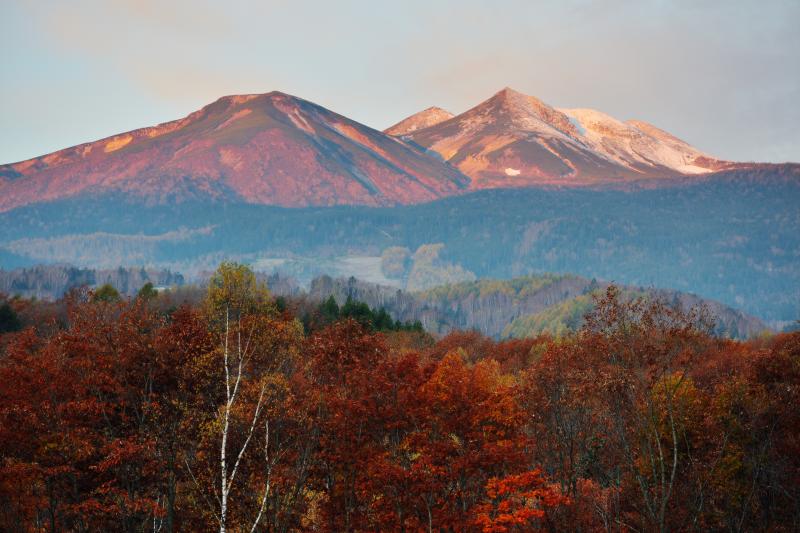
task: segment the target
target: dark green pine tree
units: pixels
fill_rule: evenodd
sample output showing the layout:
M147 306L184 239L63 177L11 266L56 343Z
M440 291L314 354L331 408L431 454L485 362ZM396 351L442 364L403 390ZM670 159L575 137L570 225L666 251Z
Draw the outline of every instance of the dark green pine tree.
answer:
M156 290L151 282L147 282L146 284L141 287L137 294L137 298L144 301L148 301L153 299L158 296L158 291Z
M93 293L92 297L92 301L97 302L112 302L119 301L121 298L120 294L114 286L108 283L106 283L100 287Z
M319 313L323 323L331 323L337 321L340 315L340 308L332 294L328 299L323 302L319 307Z
M21 322L17 314L7 301L0 304L0 334L10 332L18 331L22 328Z

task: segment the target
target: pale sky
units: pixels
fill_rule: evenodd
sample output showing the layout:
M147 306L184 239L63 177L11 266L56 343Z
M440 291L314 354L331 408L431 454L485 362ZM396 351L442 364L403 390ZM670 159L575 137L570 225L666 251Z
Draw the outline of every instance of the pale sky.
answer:
M800 161L800 0L720 1L609 0L605 2L509 0L321 0L208 1L204 0L0 0L0 163L9 163L121 132L179 118L224 95L281 90L312 101L380 130L423 108L435 105L459 114L507 85L558 107L592 107L622 119L636 118L653 123L712 155L731 160Z

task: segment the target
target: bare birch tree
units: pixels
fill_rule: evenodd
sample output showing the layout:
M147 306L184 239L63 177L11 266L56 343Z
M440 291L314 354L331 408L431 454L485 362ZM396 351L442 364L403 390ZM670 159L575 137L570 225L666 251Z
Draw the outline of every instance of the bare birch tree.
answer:
M269 403L274 400L281 383L281 373L289 356L276 331L276 325L270 318L274 313L267 288L258 283L251 269L241 265L223 262L210 281L206 303L210 321L220 332L220 348L223 370L224 397L219 412L219 488L216 492L217 508L214 512L221 533L226 532L229 528L232 491L247 453L255 453L254 442L260 439L262 454L259 464L262 469L263 481L254 517L244 529L255 532L264 515L271 488L272 472L280 455L271 453Z

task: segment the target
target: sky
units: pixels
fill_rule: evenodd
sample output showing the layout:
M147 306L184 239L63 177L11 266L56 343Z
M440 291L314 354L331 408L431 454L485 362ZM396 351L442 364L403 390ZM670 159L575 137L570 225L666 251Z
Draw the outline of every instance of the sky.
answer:
M800 0L719 1L611 0L593 2L582 0L537 1L533 0L321 0L210 1L206 0L0 0L0 163L10 163L129 130L180 118L223 95L282 91L310 100L379 130L433 104L459 114L508 86L558 107L591 107L621 119L639 119L653 123L718 158L741 161L800 162Z

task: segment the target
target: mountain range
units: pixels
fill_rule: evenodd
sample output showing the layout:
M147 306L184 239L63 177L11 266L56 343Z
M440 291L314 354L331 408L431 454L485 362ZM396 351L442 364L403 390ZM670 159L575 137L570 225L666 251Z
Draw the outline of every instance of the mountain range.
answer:
M520 187L547 184L572 186L699 174L730 168L732 164L709 156L668 133L642 121L632 120L622 122L602 112L590 109L556 109L536 98L505 88L481 104L457 116L431 108L407 119L386 131L437 153L472 179L471 188Z
M636 120L621 121L595 110L554 108L535 98L507 88L459 115L431 107L381 132L307 101L281 92L224 97L182 119L109 137L13 164L0 165L0 269L59 263L85 268L143 267L179 271L189 279L227 259L251 263L259 270L289 274L307 283L319 275L350 276L415 292L443 284L556 273L641 287L672 289L732 305L781 329L800 317L800 165L731 162L712 157L652 125Z
M13 164L0 165L0 210L82 195L120 192L148 203L184 202L197 198L291 207L342 205L380 206L419 203L478 189L548 185L571 186L624 183L651 178L673 178L707 173L735 166L705 154L656 127L640 121L621 122L598 111L586 109L556 109L535 98L507 88L458 116L433 106L381 132L302 99L279 92L223 97L182 119L124 133Z

